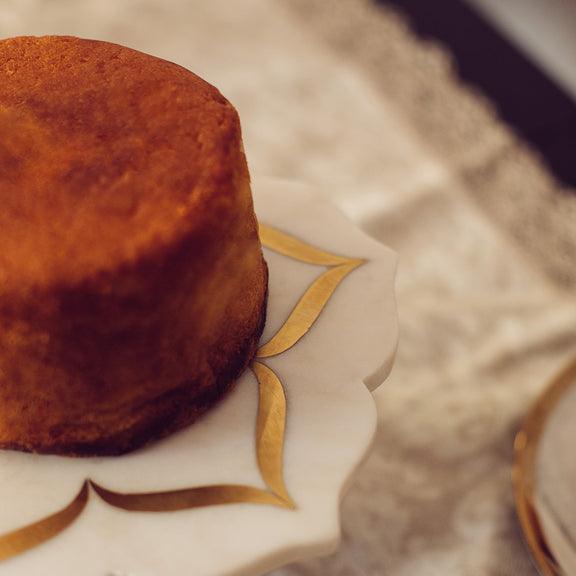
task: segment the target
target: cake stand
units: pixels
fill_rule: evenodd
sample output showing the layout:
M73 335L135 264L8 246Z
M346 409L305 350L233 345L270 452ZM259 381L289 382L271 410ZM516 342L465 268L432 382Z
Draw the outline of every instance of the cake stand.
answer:
M384 380L390 369L398 340L394 294L395 254L358 230L318 193L296 184L263 179L254 183L255 204L270 272L269 314L257 358L229 395L193 426L139 451L122 457L78 459L0 451L0 493L3 497L0 518L0 568L8 576L184 576L254 576L303 557L330 553L339 542L339 503L358 466L368 451L378 422L371 391Z

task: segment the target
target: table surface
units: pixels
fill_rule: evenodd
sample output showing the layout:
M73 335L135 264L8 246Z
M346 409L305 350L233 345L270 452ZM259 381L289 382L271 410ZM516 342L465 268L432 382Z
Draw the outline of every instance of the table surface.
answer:
M510 480L513 436L529 405L576 346L576 308L573 295L576 284L576 195L560 185L534 150L499 120L495 106L457 75L451 55L435 41L418 37L402 14L391 7L362 0L245 0L230 9L230 1L138 0L28 0L24 2L0 1L0 29L3 35L65 33L116 41L170 59L190 68L218 86L240 111L251 170L255 173L304 181L328 192L334 201L367 231L401 254L397 289L402 338L396 365L389 382L377 392L380 424L376 445L344 504L343 544L335 555L280 569L274 576L470 575L503 576L535 574L516 523Z

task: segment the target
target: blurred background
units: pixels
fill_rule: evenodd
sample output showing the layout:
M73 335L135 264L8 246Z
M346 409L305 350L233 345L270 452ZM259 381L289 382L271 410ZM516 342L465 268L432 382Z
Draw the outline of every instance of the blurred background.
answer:
M254 179L269 176L306 182L332 198L357 224L401 254L397 288L402 340L392 377L377 392L380 426L375 447L343 505L343 544L333 556L276 570L273 576L435 576L511 576L535 574L517 526L510 481L513 435L531 402L576 348L576 6L575 0L208 0L0 0L0 36L63 33L118 42L182 64L217 86L241 112L247 155Z

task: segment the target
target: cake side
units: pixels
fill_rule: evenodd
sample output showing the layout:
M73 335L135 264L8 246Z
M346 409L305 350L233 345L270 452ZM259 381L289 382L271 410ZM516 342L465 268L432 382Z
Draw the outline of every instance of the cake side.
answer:
M131 283L135 290L119 299L104 280L97 290L54 292L51 297L61 305L54 307L57 312L40 324L32 318L2 318L4 328L0 333L0 370L5 385L0 388L0 448L17 448L30 451L84 455L122 453L192 421L223 394L252 358L262 330L266 307L267 271L256 235L257 231L250 202L245 212L238 211L240 224L226 236L210 243L211 250L203 246L200 259L198 246L191 240L180 247L178 255L151 274L151 268L130 269L126 278L116 278L120 284Z

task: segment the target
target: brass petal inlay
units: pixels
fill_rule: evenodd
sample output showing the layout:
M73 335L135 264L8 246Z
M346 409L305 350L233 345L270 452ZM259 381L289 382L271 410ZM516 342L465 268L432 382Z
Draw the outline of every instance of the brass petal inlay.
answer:
M302 262L323 266L333 266L350 263L350 258L329 253L313 246L288 234L271 227L263 224L259 224L259 232L261 241L264 246L278 253Z
M5 534L0 537L0 561L17 555L41 544L51 539L59 534L69 526L77 519L84 509L87 503L89 495L89 491L88 482L84 482L83 486L77 495L71 503L63 509L53 514L33 523L21 528Z
M283 458L286 415L286 399L282 383L276 374L267 366L258 362L254 362L252 368L259 382L259 404L257 426L257 455L260 472L268 487L291 507L295 507L289 495L285 486L283 470Z
M104 488L91 481L92 486L97 494L109 505L129 511L150 512L169 512L185 510L202 507L238 503L267 504L282 507L288 507L284 500L271 492L248 486L238 485L225 485L203 486L165 492L135 493L119 493Z
M354 260L330 269L316 279L301 298L284 324L271 340L262 346L257 353L257 358L265 358L281 354L296 344L310 329L328 302L336 288L349 273L362 264L364 260Z

